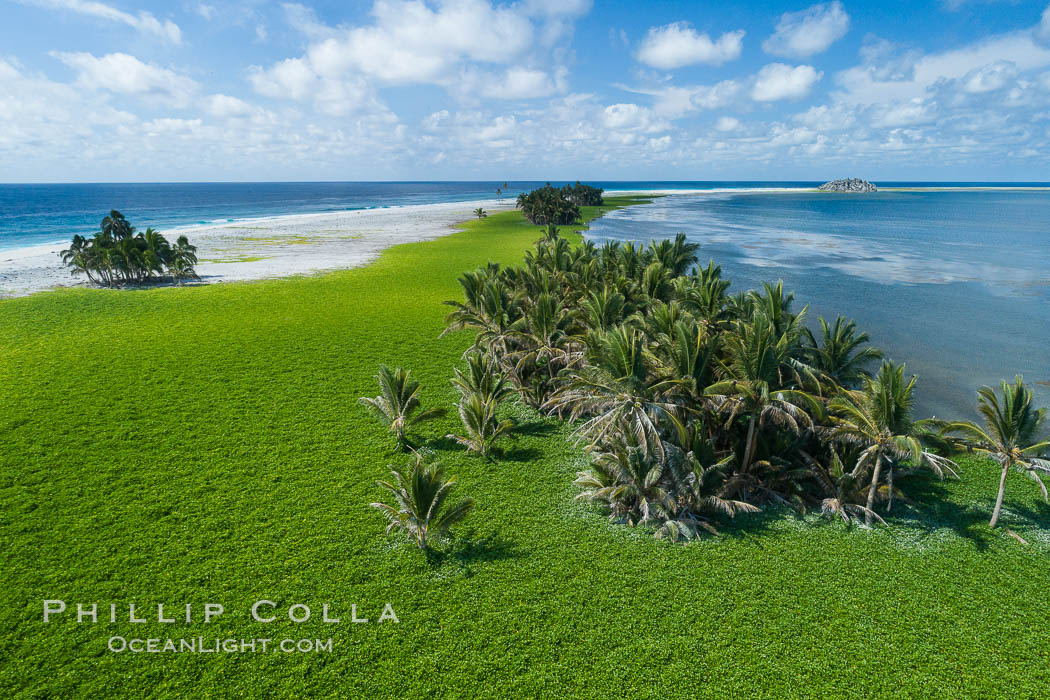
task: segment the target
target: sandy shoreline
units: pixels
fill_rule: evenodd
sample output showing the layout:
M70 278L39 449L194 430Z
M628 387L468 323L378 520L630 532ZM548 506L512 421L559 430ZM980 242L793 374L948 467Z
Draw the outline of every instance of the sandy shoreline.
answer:
M162 231L170 239L184 233L198 248L197 272L206 283L265 279L351 268L367 264L385 248L402 243L430 240L452 232L457 225L473 217L473 210L480 206L493 213L514 208L514 199L484 200L245 219L221 224L186 226ZM61 262L59 254L67 244L53 243L0 251L0 297L22 296L54 288L85 285L83 278L74 278Z
M214 224L179 227L162 231L170 238L185 233L198 248L198 273L205 283L267 279L358 267L371 261L385 248L402 243L434 239L452 232L458 224L473 217L473 210L480 206L493 213L514 208L514 199L487 200L265 217ZM84 278L73 278L58 256L66 243L52 243L0 251L0 298L20 296L55 288L86 285ZM765 188L606 190L608 196L740 194L818 192L813 188ZM879 189L886 192L1019 190L1048 191L1047 187L920 187Z

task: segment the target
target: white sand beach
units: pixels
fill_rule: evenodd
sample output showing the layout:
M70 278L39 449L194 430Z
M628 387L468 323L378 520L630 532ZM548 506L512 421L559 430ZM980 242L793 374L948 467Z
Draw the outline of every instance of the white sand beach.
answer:
M248 219L219 224L177 228L162 231L170 240L184 233L198 249L197 271L204 283L262 279L314 273L361 266L374 259L383 249L396 244L433 239L452 232L458 224L473 217L473 210L480 206L490 213L514 208L514 199L506 198L501 201L491 200L433 204ZM72 277L58 255L67 245L56 243L0 251L0 297L19 296L59 287L85 285L85 279ZM137 222L143 230L149 222Z

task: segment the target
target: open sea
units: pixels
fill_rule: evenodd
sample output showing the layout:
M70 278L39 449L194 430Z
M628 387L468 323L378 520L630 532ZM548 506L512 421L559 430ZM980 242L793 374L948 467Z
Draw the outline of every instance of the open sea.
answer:
M714 259L738 291L781 279L796 293L796 309L809 304L813 319L844 314L855 319L894 360L907 363L908 371L919 375L917 412L948 417L973 417L975 387L1022 373L1035 388L1043 406L1050 404L1050 191L998 190L881 192L867 195L747 192L754 189L815 187L819 182L590 182L611 190L717 190L702 196L676 195L645 205L612 212L592 225L588 238L645 241L681 232L702 245L701 260ZM109 209L120 209L136 227L164 229L258 217L496 198L496 182L407 182L403 183L207 183L0 185L0 269L3 250L68 240L74 233L91 234ZM995 186L991 183L932 183L878 182L879 187ZM510 182L504 196L511 199L542 182ZM1043 186L1047 183L1009 183L1015 186Z

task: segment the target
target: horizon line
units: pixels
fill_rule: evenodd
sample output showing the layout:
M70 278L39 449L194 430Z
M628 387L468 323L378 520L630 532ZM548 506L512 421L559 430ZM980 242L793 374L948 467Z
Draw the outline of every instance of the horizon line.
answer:
M468 179L454 180L392 180L135 180L113 181L38 181L34 182L0 181L0 186L106 185L119 185L240 184L469 184L500 183L491 179L472 180ZM829 182L831 180L799 179L729 179L717 180L705 179L683 180L642 179L638 180L591 178L543 178L539 179L505 179L500 181L511 183L572 182L595 182L615 184L628 183L660 184L673 183L779 183L804 184ZM880 178L866 181L876 184L880 182L889 183L992 185L1050 185L1050 181L1032 180L935 180Z

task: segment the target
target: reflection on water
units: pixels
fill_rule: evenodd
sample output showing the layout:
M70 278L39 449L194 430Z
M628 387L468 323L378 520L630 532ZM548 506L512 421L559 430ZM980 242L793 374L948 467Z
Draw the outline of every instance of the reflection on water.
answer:
M1050 404L1050 298L1050 193L1025 191L942 191L934 192L882 192L870 195L794 193L721 194L665 197L650 204L612 212L592 225L588 238L642 241L683 233L702 245L701 259L714 258L737 291L781 278L796 293L797 309L808 302L813 317L844 314L855 318L894 360L908 363L908 371L919 375L918 411L922 414L973 417L976 387L1022 373L1044 405Z

